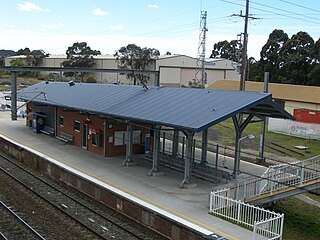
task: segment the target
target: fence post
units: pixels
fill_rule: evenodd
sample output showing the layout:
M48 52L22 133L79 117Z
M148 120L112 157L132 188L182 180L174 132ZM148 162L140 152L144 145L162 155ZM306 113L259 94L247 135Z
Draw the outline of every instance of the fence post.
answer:
M185 141L185 137L183 137L182 142L182 159L184 159L184 153Z
M195 157L196 145L196 141L194 138L193 143L193 155L192 153L193 163L195 159Z
M217 143L216 150L216 160L215 165L216 171L218 167L219 153L219 146Z
M210 195L210 202L209 209L209 213L212 213L212 205L213 201L212 200L213 196L213 192L211 190Z
M282 239L283 231L284 218L284 214L281 214L281 221L280 225L281 223L280 230L280 238L279 239L281 240Z
M254 221L253 232L253 240L256 240L256 236L257 232L256 234L257 229L257 225L256 221Z
M301 161L301 165L300 180L300 181L301 186L304 182L304 173L305 165L303 161Z
M241 203L239 200L237 204L238 206L237 219L237 223L240 223L241 209Z
M163 140L162 144L163 142L162 151L163 156L165 153L165 132L163 132Z

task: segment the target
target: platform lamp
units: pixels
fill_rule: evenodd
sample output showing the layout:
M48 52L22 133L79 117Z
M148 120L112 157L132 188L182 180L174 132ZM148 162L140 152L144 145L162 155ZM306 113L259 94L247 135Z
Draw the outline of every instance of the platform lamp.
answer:
M237 177L239 173L240 164L241 148L240 150L241 143L243 140L248 139L253 139L256 137L252 134L249 134L242 137L238 140L236 156L236 161L238 161L237 166L234 173L235 180L234 191L234 199L237 199L237 186L238 184Z

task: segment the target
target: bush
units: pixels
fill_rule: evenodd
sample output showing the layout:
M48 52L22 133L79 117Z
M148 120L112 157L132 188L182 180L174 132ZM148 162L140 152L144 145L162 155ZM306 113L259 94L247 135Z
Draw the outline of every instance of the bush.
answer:
M96 77L92 75L86 75L85 78L85 82L88 83L96 83Z

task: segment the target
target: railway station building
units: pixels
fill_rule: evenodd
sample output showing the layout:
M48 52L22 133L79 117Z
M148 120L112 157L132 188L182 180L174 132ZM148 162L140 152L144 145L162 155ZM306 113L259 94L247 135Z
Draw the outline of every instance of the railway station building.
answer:
M152 87L145 88L138 86L107 84L96 84L65 82L42 82L19 91L17 99L27 102L27 116L26 124L36 133L43 133L57 138L66 143L73 144L87 150L101 155L107 158L114 156L124 156L123 166L134 165L133 155L138 154L148 154L152 163L149 175L156 175L161 173L159 167L161 163L160 152L161 148L160 131L172 131L170 152L166 152L166 164L179 169L185 173L180 185L182 187L192 187L191 177L196 169L198 174L210 175L221 174L221 170L206 165L206 156L208 139L207 132L208 128L229 118L233 119L236 134L235 138L236 146L235 153L239 153L241 135L246 126L255 118L270 117L288 119L294 119L291 115L274 102L270 93L199 89L188 88ZM194 161L194 134L198 132L202 132L202 156L200 162ZM236 174L239 170L240 159L238 154L235 154L233 173ZM179 134L186 138L184 143L179 142ZM178 149L183 143L183 154L178 154ZM241 122L238 117L239 113L245 116ZM164 137L161 143L164 144Z

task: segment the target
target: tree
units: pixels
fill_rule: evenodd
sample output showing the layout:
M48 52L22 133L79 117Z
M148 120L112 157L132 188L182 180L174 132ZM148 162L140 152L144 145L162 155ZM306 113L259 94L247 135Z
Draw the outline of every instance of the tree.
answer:
M301 31L294 35L287 41L285 43L280 53L281 57L279 65L280 68L279 71L283 78L284 83L298 84L307 85L309 84L308 74L312 67L313 57L312 59L312 54L314 51L314 41L311 36L307 33Z
M21 55L25 56L24 65L24 66L37 67L41 66L42 63L44 58L50 55L48 54L47 54L42 50L34 50L32 51L28 48L24 48L26 49L21 49L17 51L16 55ZM37 77L38 77L40 73L38 72L23 72L19 74L20 76ZM21 60L23 61L24 60L20 59ZM16 63L15 63L13 64L18 64Z
M26 56L25 62L26 60L26 66L36 67L41 66L42 63L44 58L50 55L44 52L44 51L40 49L41 50L34 50L32 51L28 48L24 48L26 49L21 49L17 51L16 55L22 55Z
M308 79L309 85L320 86L320 38L315 42L314 47L314 48L312 51L312 55L311 53L312 59L311 69L310 72L308 74Z
M210 58L223 58L228 59L232 61L239 62L241 58L241 46L236 39L229 42L225 40L226 41L221 41L215 44L214 44L213 48L212 53L210 56Z
M18 58L11 60L10 63L11 66L20 67L24 67L25 66L25 62L22 60L24 59Z
M30 49L26 47L25 49L19 49L16 54L17 55L25 55L26 56L30 54L31 53Z
M133 70L132 73L127 74L127 78L133 79L134 85L137 85L137 78L139 83L145 87L150 77L145 74L138 74L134 73L134 70L146 70L154 61L160 54L159 50L152 48L145 48L147 47L142 48L133 44L128 44L127 46L123 46L117 51L116 51L115 55L120 64L120 67Z
M270 82L280 82L279 76L280 60L281 59L280 54L285 44L288 40L288 36L283 30L275 29L273 32L269 34L269 37L266 44L262 47L262 49L260 53L260 73L258 77L256 78L263 79L264 72L269 72L270 74Z
M67 52L66 50L67 60L62 63L64 67L78 67L89 68L94 66L95 65L93 56L96 56L102 54L97 50L93 50L88 46L86 42L77 42L72 45L72 46L68 47ZM83 79L83 78L87 73L83 72L79 74L80 73L74 72L67 72L69 73L64 73L65 76L71 76L69 77L80 75L81 79Z

